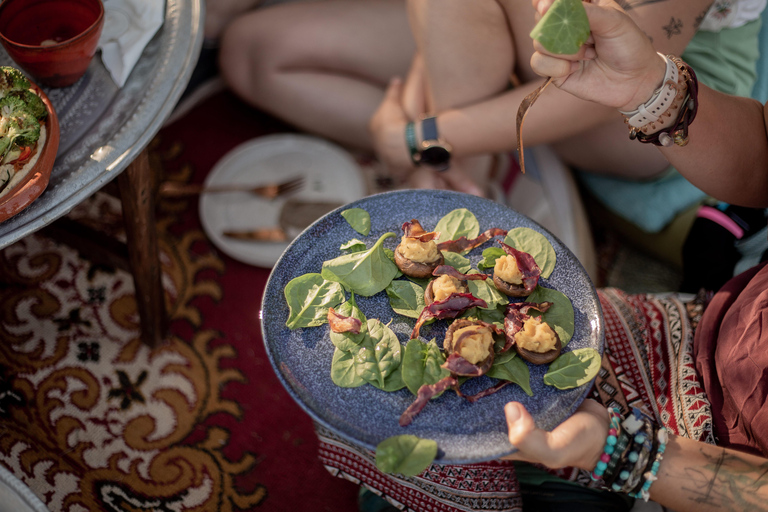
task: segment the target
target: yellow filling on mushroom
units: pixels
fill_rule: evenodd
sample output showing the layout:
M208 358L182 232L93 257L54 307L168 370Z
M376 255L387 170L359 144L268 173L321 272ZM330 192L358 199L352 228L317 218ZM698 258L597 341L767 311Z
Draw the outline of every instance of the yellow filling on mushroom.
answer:
M485 360L490 354L494 341L491 331L486 327L479 325L472 325L455 330L453 334L454 343L464 336L459 353L466 360L473 364L477 364Z
M543 353L553 349L556 344L556 337L554 331L546 322L542 322L541 317L530 317L524 322L523 327L515 336L515 340L518 346L532 352Z
M453 293L466 293L467 289L463 284L461 280L455 278L448 275L442 275L437 277L432 284L432 291L435 301L441 301L446 299Z
M403 236L401 243L398 248L402 256L414 262L421 263L430 263L439 259L440 254L434 241L422 242L415 238L411 238Z
M522 273L518 267L516 258L510 254L497 259L494 266L494 272L499 278L508 283L518 284L522 284Z

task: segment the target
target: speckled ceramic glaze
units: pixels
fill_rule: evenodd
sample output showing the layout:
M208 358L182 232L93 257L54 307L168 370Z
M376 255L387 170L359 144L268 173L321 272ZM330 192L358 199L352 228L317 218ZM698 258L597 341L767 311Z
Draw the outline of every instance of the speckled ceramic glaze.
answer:
M334 347L330 340L328 325L291 331L285 325L289 313L283 291L289 280L306 273L320 273L323 262L341 255L339 246L353 238L363 239L370 248L381 234L392 231L399 236L385 240L385 246L394 249L399 241L403 222L416 218L430 231L444 215L457 208L467 208L478 218L481 231L494 227L510 230L516 227L527 227L539 231L552 243L558 259L551 277L540 280L540 285L559 290L571 299L575 313L575 332L565 351L586 347L603 350L604 326L601 310L593 284L577 259L559 240L532 220L495 202L461 193L442 191L406 190L370 196L329 213L307 229L288 247L275 266L266 287L262 304L262 331L269 358L278 376L290 394L312 418L351 442L372 449L386 437L409 434L437 441L439 463L469 463L495 459L515 451L508 441L503 406L513 400L523 402L541 428L551 429L572 414L589 392L589 385L563 391L544 385L542 378L548 367L530 365L532 397L528 397L517 385L511 385L474 403L469 403L450 391L429 403L408 427L400 427L397 420L415 397L406 389L388 393L367 384L358 388L339 388L329 377ZM368 318L378 318L391 327L402 344L406 343L416 320L393 313L385 293L381 292L373 297L356 297L357 304ZM368 237L360 237L339 213L355 206L369 211L372 228ZM422 340L442 339L447 325L444 320L421 329ZM471 395L490 386L496 379L482 377L468 380L461 390ZM468 255L475 269L483 249L494 242L488 242Z

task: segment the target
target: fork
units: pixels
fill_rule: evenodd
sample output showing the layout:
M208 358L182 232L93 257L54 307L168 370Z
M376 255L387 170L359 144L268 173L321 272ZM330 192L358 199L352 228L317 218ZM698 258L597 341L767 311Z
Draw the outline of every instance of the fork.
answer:
M158 192L161 197L184 197L197 195L205 193L244 192L248 192L268 199L272 199L295 191L301 188L305 181L305 177L298 177L279 183L275 183L263 185L238 184L206 186L202 184L187 184L179 182L167 181L161 183Z

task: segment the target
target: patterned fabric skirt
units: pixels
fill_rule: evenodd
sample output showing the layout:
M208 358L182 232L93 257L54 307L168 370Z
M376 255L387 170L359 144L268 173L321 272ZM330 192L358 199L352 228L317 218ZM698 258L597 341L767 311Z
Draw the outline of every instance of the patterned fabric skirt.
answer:
M638 407L679 436L714 444L714 438L710 405L697 376L693 356L693 330L703 309L700 301L684 303L675 296L631 295L609 288L598 291L605 321L606 343L602 366L593 388L593 397L608 406L619 407L625 414L633 407ZM400 510L445 512L468 511L522 511L522 501L513 465L511 461L492 461L478 464L450 465L433 464L419 476L411 477L384 474L376 468L374 452L350 444L317 423L315 429L320 441L319 458L331 474L356 482L383 497ZM552 471L560 477L587 485L594 485L586 472L570 468Z

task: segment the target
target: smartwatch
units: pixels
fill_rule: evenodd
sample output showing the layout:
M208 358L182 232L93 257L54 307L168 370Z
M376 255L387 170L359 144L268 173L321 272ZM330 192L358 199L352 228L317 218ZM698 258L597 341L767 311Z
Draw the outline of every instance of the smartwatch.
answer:
M421 121L422 135L422 141L418 146L418 160L420 164L429 166L438 171L445 171L449 169L452 148L447 142L439 138L435 116L425 118Z

